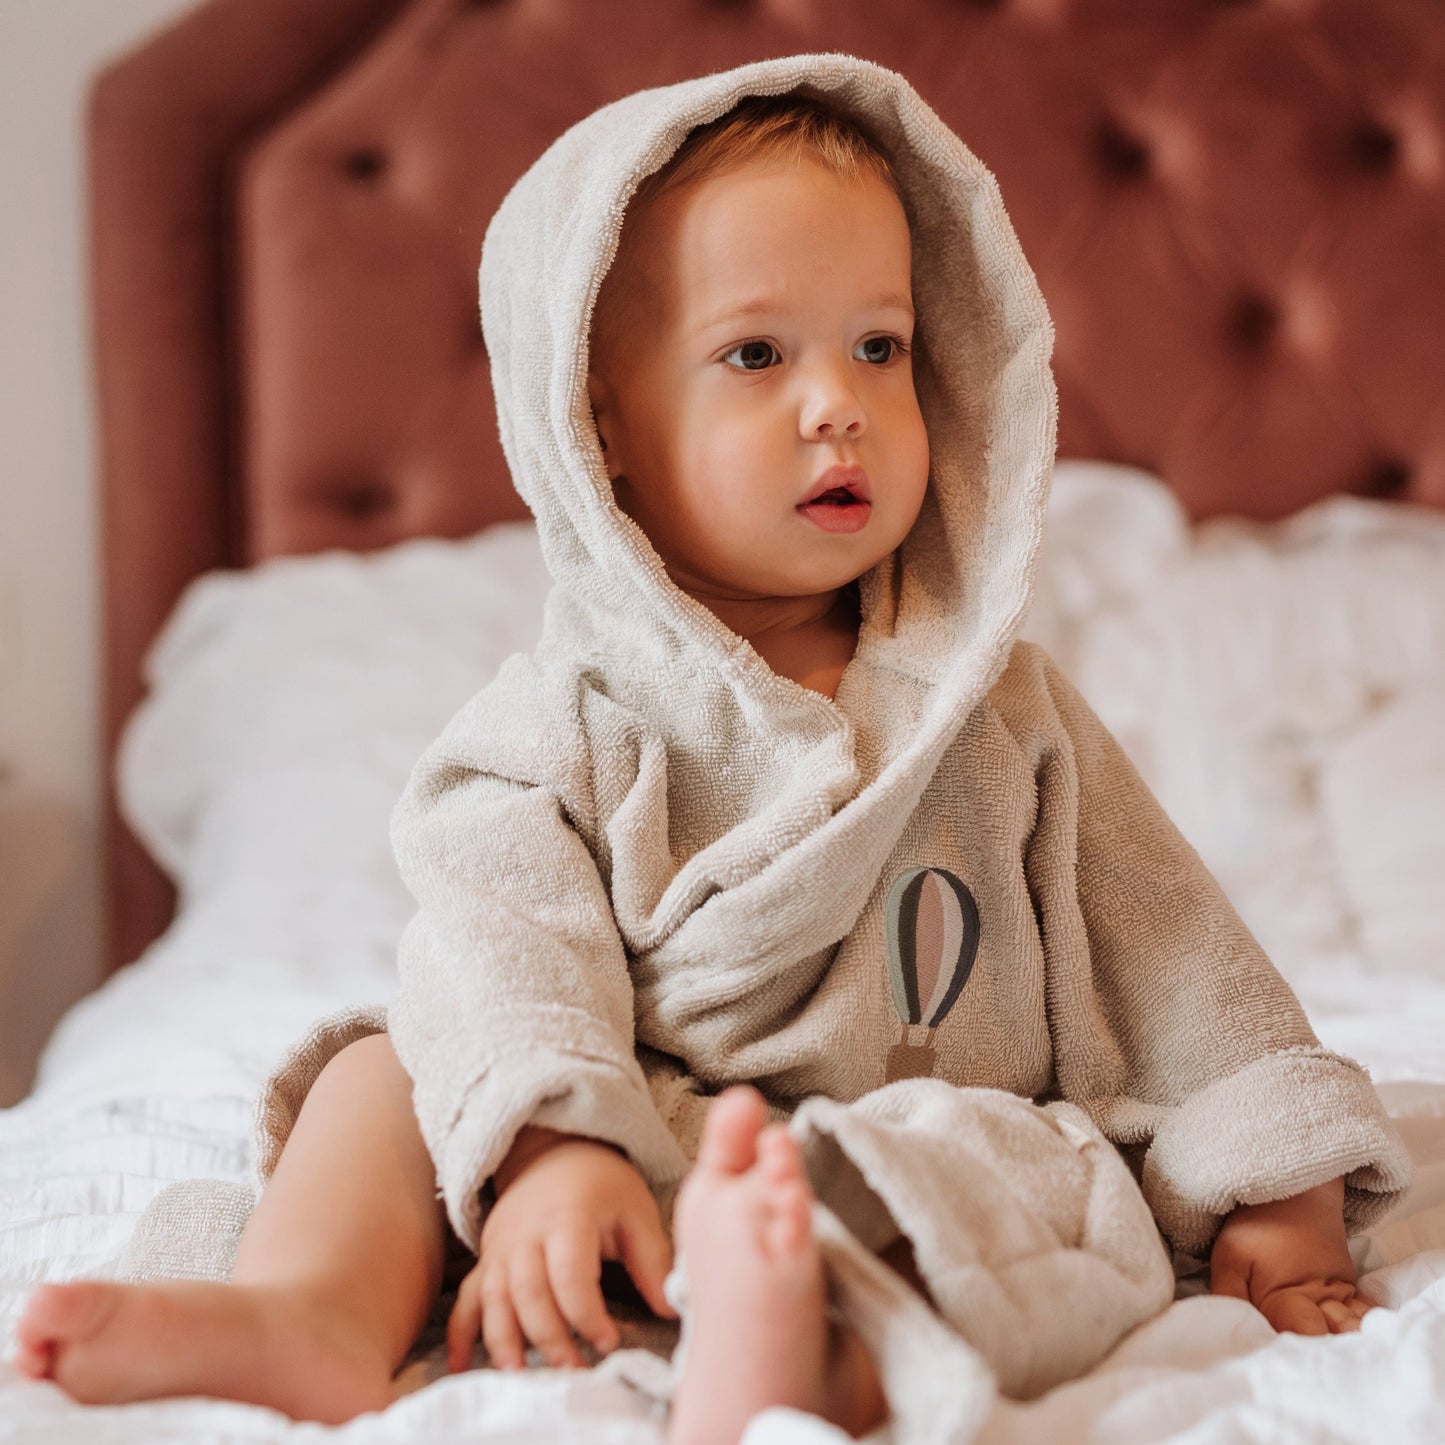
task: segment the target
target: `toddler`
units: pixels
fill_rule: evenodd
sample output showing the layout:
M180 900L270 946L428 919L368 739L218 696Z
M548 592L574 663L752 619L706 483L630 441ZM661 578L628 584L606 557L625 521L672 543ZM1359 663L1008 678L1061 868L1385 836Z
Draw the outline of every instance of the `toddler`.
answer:
M418 765L393 822L397 857L420 907L402 942L400 994L390 1013L329 1020L282 1069L262 1106L264 1191L241 1239L230 1284L60 1285L37 1291L20 1331L20 1367L90 1401L207 1392L332 1422L378 1407L439 1294L449 1227L477 1254L448 1319L448 1361L463 1369L480 1339L492 1364L576 1366L620 1340L600 1279L617 1260L658 1315L684 1314L671 1438L733 1442L760 1408L791 1404L861 1435L892 1414L900 1439L946 1433L996 1388L1024 1398L1085 1370L1174 1293L1168 1248L1212 1260L1212 1288L1253 1302L1277 1328L1317 1334L1354 1329L1370 1303L1356 1292L1346 1234L1378 1219L1408 1183L1408 1163L1361 1068L1319 1046L1293 996L1089 707L1039 648L1016 641L1037 558L1056 433L1048 316L987 172L898 75L842 55L767 61L618 101L561 137L505 199L483 248L483 310L504 445L555 577L542 642L467 705Z

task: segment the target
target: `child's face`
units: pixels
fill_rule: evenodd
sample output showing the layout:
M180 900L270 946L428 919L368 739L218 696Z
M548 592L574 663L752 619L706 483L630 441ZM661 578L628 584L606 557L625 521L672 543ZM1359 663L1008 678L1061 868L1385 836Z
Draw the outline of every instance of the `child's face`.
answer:
M902 205L886 183L873 179L845 182L811 159L797 167L769 159L686 183L629 217L621 249L599 303L589 390L618 504L642 527L681 587L704 599L804 596L834 590L866 572L899 544L917 518L928 480L928 443L912 376L911 238ZM851 479L853 489L813 503L820 490Z

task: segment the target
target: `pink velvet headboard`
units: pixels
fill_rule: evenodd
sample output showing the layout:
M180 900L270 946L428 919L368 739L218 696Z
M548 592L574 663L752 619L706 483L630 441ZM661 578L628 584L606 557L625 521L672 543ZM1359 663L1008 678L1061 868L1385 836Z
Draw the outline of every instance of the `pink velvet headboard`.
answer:
M202 570L328 547L370 549L420 534L460 535L521 511L502 466L475 303L475 269L485 222L513 180L571 122L618 94L763 56L810 50L849 50L903 71L993 170L1056 319L1061 454L1131 461L1164 476L1194 515L1281 516L1337 490L1445 504L1445 10L1435 0L640 0L214 0L97 78L91 113L94 300L104 468L107 747L140 694L139 659L184 584ZM111 966L130 960L167 922L173 902L160 874L114 818L110 854Z

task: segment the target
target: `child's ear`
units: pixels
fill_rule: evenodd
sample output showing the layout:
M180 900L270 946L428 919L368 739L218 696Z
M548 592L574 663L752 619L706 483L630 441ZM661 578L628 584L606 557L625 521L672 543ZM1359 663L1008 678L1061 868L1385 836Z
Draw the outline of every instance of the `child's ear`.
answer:
M605 454L608 450L608 433L611 428L611 399L609 391L605 383L597 373L589 371L587 380L589 399L601 449Z
M629 483L624 473L623 460L614 427L615 416L611 390L597 372L588 371L588 391L595 425L614 499L618 506L631 515L628 502ZM612 444L609 448L609 433L612 433Z

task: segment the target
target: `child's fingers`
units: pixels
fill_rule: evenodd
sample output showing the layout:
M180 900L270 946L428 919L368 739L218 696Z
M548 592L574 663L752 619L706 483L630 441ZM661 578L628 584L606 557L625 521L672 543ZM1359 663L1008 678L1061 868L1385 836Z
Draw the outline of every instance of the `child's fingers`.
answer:
M482 1306L482 1336L491 1364L502 1369L521 1369L525 1364L524 1341L512 1303L504 1271L496 1270L484 1279L480 1293Z
M580 1367L583 1363L570 1329L559 1310L549 1282L546 1261L542 1248L538 1245L521 1251L508 1269L512 1304L525 1336L542 1354L548 1364L555 1367Z
M601 1258L600 1245L595 1229L580 1229L549 1236L544 1247L553 1296L563 1315L573 1328L603 1354L615 1348L619 1338L617 1327L607 1311L601 1287Z
M648 1304L657 1315L667 1318L676 1318L676 1312L664 1294L663 1285L672 1263L672 1247L660 1225L652 1221L641 1223L634 1220L624 1220L619 1231L620 1258L630 1277Z
M1299 1290L1290 1288L1277 1291L1258 1306L1276 1331L1296 1333L1308 1336L1321 1336L1331 1332L1330 1325L1321 1305Z
M481 1330L482 1318L482 1306L479 1277L474 1269L463 1282L447 1323L446 1340L448 1370L454 1373L466 1370L470 1365L474 1344Z
M1331 1333L1342 1333L1358 1331L1360 1327L1360 1315L1353 1310L1348 1303L1328 1299L1320 1302L1320 1309L1327 1322Z

